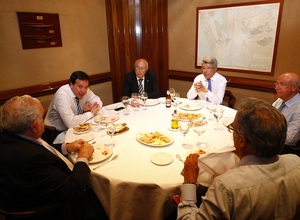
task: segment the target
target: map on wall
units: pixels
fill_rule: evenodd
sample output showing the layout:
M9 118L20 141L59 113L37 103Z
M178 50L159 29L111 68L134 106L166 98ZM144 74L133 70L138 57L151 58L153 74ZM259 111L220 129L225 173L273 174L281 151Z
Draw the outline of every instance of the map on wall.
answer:
M218 61L218 68L229 69L233 71L242 70L257 72L261 74L273 74L274 62L276 55L276 51L280 13L280 3L269 3L267 4L259 4L253 5L224 7L204 8L197 8L197 50L196 67L200 67L203 57L209 55L216 57Z

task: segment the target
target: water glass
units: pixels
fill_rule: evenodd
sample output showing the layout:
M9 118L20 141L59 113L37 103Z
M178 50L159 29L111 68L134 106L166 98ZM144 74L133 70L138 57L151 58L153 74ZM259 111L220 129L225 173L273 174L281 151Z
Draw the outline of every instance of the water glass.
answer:
M128 109L127 108L129 104L129 97L128 96L124 96L123 95L122 100L123 105L124 103L125 109L124 115L129 115Z

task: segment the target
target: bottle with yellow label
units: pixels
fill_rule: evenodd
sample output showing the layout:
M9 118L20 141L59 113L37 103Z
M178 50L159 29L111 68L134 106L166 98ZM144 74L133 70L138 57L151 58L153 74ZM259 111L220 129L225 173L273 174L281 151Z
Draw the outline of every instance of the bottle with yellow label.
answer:
M178 129L179 127L179 125L177 117L177 110L175 109L173 114L172 115L171 124L171 128L174 129Z

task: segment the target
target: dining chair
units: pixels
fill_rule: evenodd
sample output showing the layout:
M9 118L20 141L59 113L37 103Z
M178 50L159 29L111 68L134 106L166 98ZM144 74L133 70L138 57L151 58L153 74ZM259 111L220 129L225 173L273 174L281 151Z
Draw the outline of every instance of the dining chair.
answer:
M41 206L25 209L21 209L15 210L4 208L0 208L0 215L4 216L6 220L15 220L19 219L28 220L37 220L41 219L46 220L50 220L54 219L59 220L72 220L72 217L69 204L65 204L59 203L57 204L53 204L49 205Z
M236 98L231 91L226 89L225 92L223 100L223 103L222 104L227 106L231 108L234 108L234 105L236 101Z
M53 142L57 136L60 132L58 132L54 126L50 126L44 125L44 131L42 135L42 139L46 141L48 143L52 145L53 143ZM44 119L45 119L47 112L47 110L44 110L43 120Z

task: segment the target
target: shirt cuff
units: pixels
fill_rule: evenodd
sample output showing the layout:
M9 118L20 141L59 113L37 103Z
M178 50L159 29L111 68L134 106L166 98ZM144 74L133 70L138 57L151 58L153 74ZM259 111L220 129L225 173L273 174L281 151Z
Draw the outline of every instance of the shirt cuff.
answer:
M194 184L183 184L181 187L181 201L191 201L196 203L197 199L196 192L197 186Z
M85 158L78 158L75 163L79 162L83 162L87 164L88 166L88 160Z
M66 143L63 143L61 146L61 150L63 155L68 155L69 153L66 148Z

